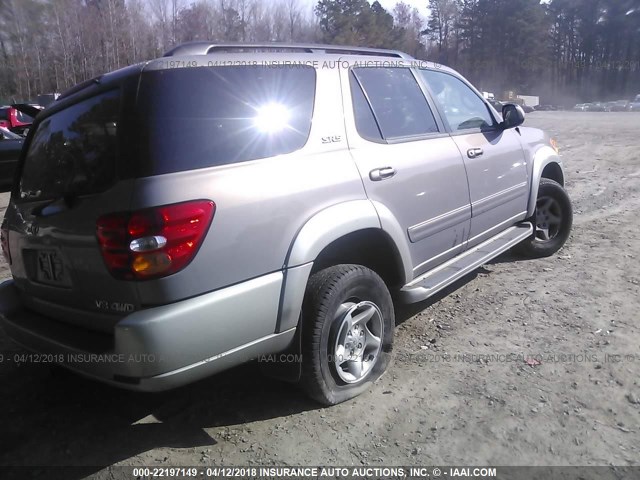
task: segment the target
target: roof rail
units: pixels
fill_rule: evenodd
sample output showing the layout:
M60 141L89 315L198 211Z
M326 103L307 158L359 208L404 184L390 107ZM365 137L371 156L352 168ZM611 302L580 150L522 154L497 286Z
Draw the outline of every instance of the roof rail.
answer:
M313 44L279 43L216 43L204 41L196 41L182 44L175 47L164 54L163 57L168 57L182 55L205 55L213 53L228 52L236 52L241 53L263 51L269 52L280 51L285 51L309 53L326 53L347 55L352 54L384 56L408 59L414 59L411 56L400 51L384 49L335 45Z

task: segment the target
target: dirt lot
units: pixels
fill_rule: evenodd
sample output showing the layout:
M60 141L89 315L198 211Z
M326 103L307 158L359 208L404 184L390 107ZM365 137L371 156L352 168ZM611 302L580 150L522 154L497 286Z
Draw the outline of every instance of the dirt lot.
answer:
M69 375L52 375L46 365L17 365L10 360L13 353L21 351L0 334L0 392L0 465L85 465L97 478L110 478L104 468L111 465L241 465L264 464L305 465L435 465L439 464L540 465L640 465L640 229L637 224L640 213L640 114L537 112L529 115L525 124L546 129L558 138L568 174L568 189L576 207L573 237L559 254L546 260L520 261L506 254L428 303L400 312L394 365L369 393L339 406L324 409L307 400L295 387L265 379L254 363L174 392L152 395L123 392Z

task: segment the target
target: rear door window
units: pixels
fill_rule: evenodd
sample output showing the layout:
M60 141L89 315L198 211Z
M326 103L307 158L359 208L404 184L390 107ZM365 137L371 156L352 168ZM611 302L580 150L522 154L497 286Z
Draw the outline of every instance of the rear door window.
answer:
M307 66L241 66L170 69L143 73L137 107L141 138L141 175L161 174L247 161L290 153L302 148L307 141L310 132L315 94L316 73L314 68Z
M115 163L117 151L116 139L118 127L120 96L119 90L113 90L90 98L68 107L42 120L31 141L25 158L20 181L20 195L22 199L41 200L55 198L68 195L83 195L102 191L113 183L115 176Z
M360 136L368 140L380 142L383 138L376 120L370 105L354 73L350 73L350 86L356 126L358 132Z
M433 114L424 95L410 69L406 68L354 68L353 72L367 96L381 132L385 139L390 139L424 135L438 132L438 128ZM365 111L360 117L356 110L356 122L361 122L358 126L358 131L373 135L374 131Z

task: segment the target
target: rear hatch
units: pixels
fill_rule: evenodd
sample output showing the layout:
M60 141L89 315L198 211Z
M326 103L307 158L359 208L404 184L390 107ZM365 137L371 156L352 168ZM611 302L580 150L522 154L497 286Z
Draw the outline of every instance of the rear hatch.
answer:
M92 330L110 331L119 318L139 307L134 283L115 279L106 268L96 237L96 222L99 217L110 212L126 211L129 207L133 182L127 172L128 153L124 146L129 143L133 130L126 122L134 97L139 70L130 66L127 72L104 77L70 96L38 119L28 137L27 145L19 166L19 179L14 188L3 226L3 247L8 247L13 277L27 308L58 320L81 325Z

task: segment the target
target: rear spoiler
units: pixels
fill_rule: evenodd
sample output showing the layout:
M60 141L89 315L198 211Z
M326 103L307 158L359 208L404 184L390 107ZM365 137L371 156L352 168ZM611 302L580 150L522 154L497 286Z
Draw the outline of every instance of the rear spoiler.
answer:
M13 104L10 106L21 112L34 118L39 114L42 109L32 105L28 104Z

